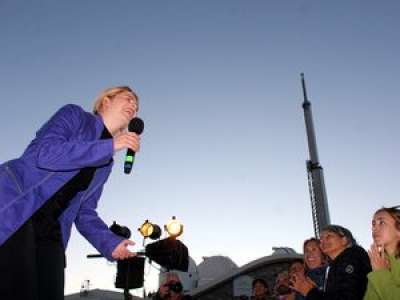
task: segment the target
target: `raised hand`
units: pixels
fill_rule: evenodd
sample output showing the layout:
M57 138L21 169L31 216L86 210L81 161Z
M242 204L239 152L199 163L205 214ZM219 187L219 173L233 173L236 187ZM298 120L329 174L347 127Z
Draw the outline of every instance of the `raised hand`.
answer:
M372 244L370 249L368 253L373 271L384 269L389 269L389 262L385 254L384 247L376 244L374 244L376 243Z
M140 137L136 133L130 132L123 132L113 138L114 148L114 152L116 152L120 150L128 148L134 150L132 151L138 152L140 149Z

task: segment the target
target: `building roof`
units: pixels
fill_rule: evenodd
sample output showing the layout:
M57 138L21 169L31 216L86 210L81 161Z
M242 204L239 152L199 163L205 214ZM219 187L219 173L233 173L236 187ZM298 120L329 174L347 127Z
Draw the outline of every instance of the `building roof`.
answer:
M84 299L91 300L123 300L124 296L122 292L118 292L107 290L95 289L93 290L89 290L88 292L84 293L77 293L69 295L67 295L63 298L66 300L86 300ZM133 295L132 300L143 300L143 298L142 298L134 296Z
M301 255L291 251L284 253L277 251L274 254L257 259L237 269L232 270L231 272L227 273L216 279L202 286L200 286L191 292L193 296L205 293L207 291L225 283L228 281L232 280L237 277L248 273L262 266L267 265L278 263L289 262L296 259L304 257Z

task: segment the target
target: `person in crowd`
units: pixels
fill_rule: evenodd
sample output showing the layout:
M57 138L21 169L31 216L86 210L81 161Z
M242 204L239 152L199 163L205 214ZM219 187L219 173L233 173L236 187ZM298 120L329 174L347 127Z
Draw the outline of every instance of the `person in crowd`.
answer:
M151 299L156 300L188 300L192 299L192 297L188 295L184 295L183 290L183 286L177 273L171 272L170 272L166 274L164 281L163 281L154 297Z
M250 299L259 300L269 300L271 299L270 295L270 291L267 283L266 280L265 280L261 278L257 278L253 280L252 285L252 298Z
M305 275L311 279L314 283L318 289L323 290L323 288L327 266L327 258L322 252L320 245L320 241L315 238L311 238L305 241L304 240L303 248L305 267Z
M289 284L290 282L290 277L291 279L294 274L300 274L304 275L305 271L304 260L299 258L291 262L291 263L289 267ZM295 300L303 300L304 298L305 297L298 292L292 290L292 294L291 298Z
M382 208L376 211L373 217L372 224L372 230L373 244L368 252L370 259L373 271L368 274L368 285L364 300L396 300L400 299L400 206L386 208Z
M64 299L64 281L65 253L73 222L81 234L106 258L110 260L127 258L135 255L126 248L134 242L115 235L99 217L96 211L98 201L112 168L114 154L120 150L129 148L136 152L140 149L140 138L137 134L127 131L128 124L138 113L138 97L132 89L126 86L108 88L95 100L94 113L87 112L77 105L69 104L62 107L42 126L21 157L0 164L0 273L2 277L0 284L0 299L51 300Z
M311 280L312 284L322 291L323 287L326 270L326 257L322 252L320 248L320 241L315 238L311 238L304 241L303 246L304 260L304 264L300 261L292 263L290 270L290 275L291 279L294 274L299 274L299 276L305 275L308 280ZM296 292L295 299L298 300L305 299L305 297L298 292Z
M351 232L347 229L338 225L328 225L321 231L321 251L330 258L329 267L325 281L323 290L319 289L314 282L304 275L296 274L291 278L290 287L305 296L307 300L362 300L367 286L367 274L372 270L367 252L357 244Z
M304 263L303 259L299 258L300 259L296 259L291 262L289 268L289 276L296 273L304 273L305 271Z
M290 289L289 284L289 272L285 270L285 271L280 272L277 276L275 280L274 291L274 296L276 300L294 300L294 294L293 290Z

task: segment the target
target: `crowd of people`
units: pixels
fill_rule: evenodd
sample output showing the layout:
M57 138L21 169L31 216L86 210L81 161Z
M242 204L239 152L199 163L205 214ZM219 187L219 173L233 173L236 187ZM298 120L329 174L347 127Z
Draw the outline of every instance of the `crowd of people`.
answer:
M274 286L271 290L264 279L258 278L253 281L253 292L252 299L259 300L298 300L302 299L311 300L400 300L400 206L387 208L382 208L376 211L372 220L372 231L373 243L368 252L358 245L350 230L338 225L328 225L321 231L320 239L312 238L305 241L303 245L303 259L293 260L288 269L281 272L276 277Z
M359 245L350 230L342 226L336 225L329 225L322 229L319 239L313 237L304 241L303 246L303 257L291 261L287 269L277 274L273 286L269 286L266 278L255 278L252 283L252 294L251 299L256 300L400 300L400 206L382 208L376 211L372 220L372 231L373 243L368 252ZM182 285L177 274L168 272L158 291L154 296L152 300L169 299L192 299L184 298ZM239 299L249 299L246 295Z

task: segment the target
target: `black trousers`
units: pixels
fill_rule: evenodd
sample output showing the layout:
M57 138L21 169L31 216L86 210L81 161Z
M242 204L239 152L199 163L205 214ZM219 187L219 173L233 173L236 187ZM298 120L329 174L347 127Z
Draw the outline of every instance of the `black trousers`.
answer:
M44 242L37 242L35 238L33 226L31 221L27 221L24 225L5 242L0 248L0 272L1 276L0 285L0 299L27 300L60 300L64 299L64 273L65 261L64 250L60 243L48 241Z

